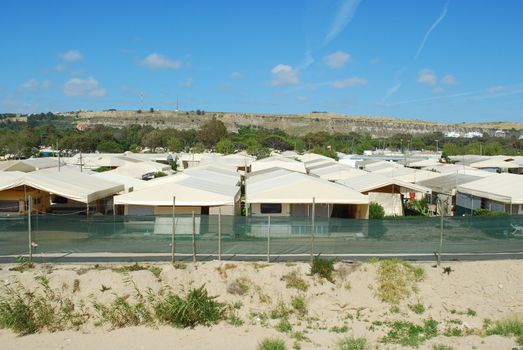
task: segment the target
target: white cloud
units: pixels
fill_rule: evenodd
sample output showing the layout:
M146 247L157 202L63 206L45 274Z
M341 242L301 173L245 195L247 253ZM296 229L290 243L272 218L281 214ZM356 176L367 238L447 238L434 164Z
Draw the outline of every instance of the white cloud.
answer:
M491 94L497 94L502 93L506 91L506 87L501 85L496 85L498 86L493 86L486 89L487 92Z
M145 66L150 69L177 69L181 68L182 64L179 60L174 60L164 55L159 54L155 53L151 53L145 58L140 62Z
M72 78L65 83L63 91L65 95L72 96L81 96L100 97L105 96L107 90L100 86L98 81L92 77L88 77L87 79Z
M63 61L66 62L74 62L79 61L83 59L83 56L81 52L77 50L70 50L60 55Z
M352 19L354 16L361 1L362 0L343 0L340 6L337 11L337 16L331 24L330 28L327 34L324 39L324 45L328 44L332 40L339 34Z
M356 77L352 77L347 79L336 81L333 82L332 85L334 88L338 88L339 89L365 85L367 84L367 80L362 78Z
M444 89L442 87L438 86L436 88L435 86L432 90L433 93L436 94L440 94L444 92Z
M457 84L457 80L456 79L453 75L449 74L447 74L441 78L441 82L444 84L449 85L453 85Z
M298 96L295 98L299 101L306 101L309 99L305 96Z
M348 53L342 51L338 51L324 57L323 60L325 64L329 67L333 69L337 69L341 68L349 61L351 57Z
M299 69L291 67L291 66L283 64L278 64L271 70L272 76L273 74L273 79L271 83L274 86L294 85L299 84Z
M243 75L239 72L235 71L231 73L230 74L230 78L235 79L241 78L242 76Z
M20 90L25 91L36 92L45 90L49 88L51 84L51 80L47 80L39 81L35 79L31 79L22 83L19 87Z
M421 69L418 74L418 78L417 82L423 84L432 85L430 86L436 85L437 81L437 77L435 73L432 70L428 69Z

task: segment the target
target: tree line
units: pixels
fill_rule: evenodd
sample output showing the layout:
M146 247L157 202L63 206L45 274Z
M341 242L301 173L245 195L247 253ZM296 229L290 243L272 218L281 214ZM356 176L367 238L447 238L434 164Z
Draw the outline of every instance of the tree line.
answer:
M386 149L407 152L414 150L424 150L435 151L437 147L446 156L465 154L504 155L523 155L523 141L514 136L503 138L490 137L486 134L482 137L469 139L465 138L447 138L440 132L419 135L399 134L386 138L373 138L370 134L352 132L348 133L337 133L317 132L299 136L291 135L279 129L266 129L258 127L241 127L235 132L228 132L223 122L213 117L196 129L182 130L172 128L158 129L148 125L132 124L121 128L102 125L94 125L86 130L76 130L74 119L50 113L27 116L27 122L12 120L12 115L0 115L0 154L23 158L38 154L40 147L58 145L59 149L86 152L120 153L126 151L138 152L146 148L152 152L160 150L176 152L202 152L206 150L213 150L220 153L229 154L241 150L258 157L267 157L271 150L285 151L294 150L298 152L309 151L335 158L337 152L361 154L366 150Z

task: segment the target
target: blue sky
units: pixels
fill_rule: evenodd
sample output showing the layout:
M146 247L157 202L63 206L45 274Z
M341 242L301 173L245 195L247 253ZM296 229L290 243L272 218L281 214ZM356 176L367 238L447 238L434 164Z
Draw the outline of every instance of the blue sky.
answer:
M0 112L19 112L23 113L88 109L140 109L142 93L144 108L175 110L177 101L181 110L194 110L269 113L304 113L312 111L326 111L350 115L383 116L457 123L468 121L523 121L523 1L416 0L204 1L51 1L2 1L0 72Z

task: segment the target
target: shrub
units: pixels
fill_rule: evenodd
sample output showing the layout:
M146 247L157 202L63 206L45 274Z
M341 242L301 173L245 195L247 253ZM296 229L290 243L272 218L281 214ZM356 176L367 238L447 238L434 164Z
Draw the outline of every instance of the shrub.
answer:
M286 287L289 288L293 288L297 289L301 291L307 291L307 290L309 286L305 280L298 276L298 271L294 271L284 276L280 279L287 282L286 283Z
M252 283L248 278L242 277L243 278L238 278L232 282L227 286L227 292L231 294L238 295L244 295L249 291L251 283Z
M444 345L440 344L436 344L432 346L432 350L452 350L455 349L451 346Z
M257 350L285 350L287 349L285 343L282 339L274 338L264 338L258 345L256 349Z
M369 206L369 219L383 219L385 215L385 212L383 206L378 203L372 202L371 202Z
M31 334L46 329L51 332L59 331L67 329L76 329L87 321L88 317L81 306L77 307L70 299L53 290L49 287L47 279L40 277L40 287L32 291L28 290L18 282L5 286L3 290L0 290L0 328L12 329L16 333L22 335Z
M288 320L289 319L283 318L278 323L275 328L280 332L285 333L287 333L291 331L292 330L292 326Z
M412 304L408 305L409 309L415 313L417 314L421 314L425 312L425 308L423 304L419 303L415 304Z
M307 312L307 305L303 296L293 296L291 300L291 304L294 309L298 314L302 316L306 314Z
M345 338L341 340L340 340L337 345L339 350L365 350L369 349L368 343L366 338Z
M515 316L513 317L507 318L500 320L493 322L495 323L486 322L484 327L487 335L515 336L519 345L523 345L523 318L519 316Z
M432 319L428 319L424 321L423 325L419 325L406 321L395 321L390 325L390 329L386 336L382 340L382 342L399 344L403 346L411 346L416 347L418 346L427 340L437 336L438 334L438 322Z
M154 306L154 312L159 320L177 327L189 327L193 328L198 325L203 325L208 326L216 323L225 318L226 305L215 300L216 296L209 296L203 284L200 288L190 290L184 298L171 293L161 300L156 302Z
M379 262L379 267L377 273L377 283L378 281L377 293L378 297L384 302L392 304L398 304L403 299L409 297L412 291L415 290L416 283L424 279L425 275L425 271L420 267L415 267L410 263L395 259L390 260L383 260Z
M334 282L333 278L334 268L334 259L322 259L318 256L314 257L311 267L311 276L316 274L332 283Z
M108 323L114 328L121 328L131 326L135 326L152 323L153 319L151 311L143 298L141 298L135 303L130 302L127 297L117 296L113 302L108 305L106 305L96 302L93 303L94 309L98 312L99 316L98 325L102 325Z

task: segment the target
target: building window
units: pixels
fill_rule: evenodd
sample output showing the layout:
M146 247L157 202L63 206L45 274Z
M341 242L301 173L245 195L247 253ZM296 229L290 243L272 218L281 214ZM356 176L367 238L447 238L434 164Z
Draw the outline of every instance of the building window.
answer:
M265 203L261 204L261 213L264 214L278 214L282 213L282 204L274 203Z
M19 212L19 201L0 200L0 212Z

